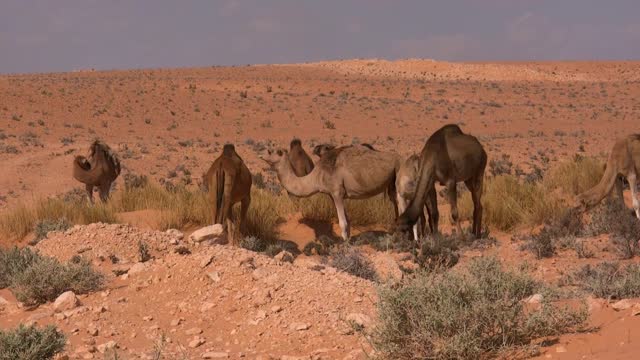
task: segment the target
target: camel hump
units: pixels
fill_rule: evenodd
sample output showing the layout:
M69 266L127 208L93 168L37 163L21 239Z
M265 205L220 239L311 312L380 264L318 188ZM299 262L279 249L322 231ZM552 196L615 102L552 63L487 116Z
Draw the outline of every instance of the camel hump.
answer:
M92 144L90 150L90 158L94 161L89 161L91 162L100 161L98 157L95 156L98 154L102 154L104 158L107 162L107 164L100 164L102 165L106 165L111 168L114 172L117 177L121 171L121 165L119 160L117 156L113 150L104 142L97 138ZM94 163L93 166L98 165Z
M290 146L290 148L293 149L295 147L302 147L301 139L295 138L291 141Z
M223 150L222 152L224 156L228 157L232 157L235 153L235 146L232 144L226 144L223 146Z

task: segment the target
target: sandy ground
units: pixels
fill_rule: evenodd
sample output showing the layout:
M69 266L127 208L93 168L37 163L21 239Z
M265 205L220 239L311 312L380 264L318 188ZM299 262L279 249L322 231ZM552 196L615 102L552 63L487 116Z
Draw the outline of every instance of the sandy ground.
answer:
M367 142L383 150L393 150L405 155L420 151L427 136L446 123L459 123L465 131L478 136L493 160L507 156L525 173L537 166L544 169L575 154L605 156L616 137L638 130L640 86L639 62L481 63L451 63L422 60L385 61L375 60L353 60L310 64L96 72L0 76L0 211L42 197L63 193L81 186L70 177L73 156L86 153L89 143L97 136L113 146L120 156L125 170L150 176L154 180L179 181L170 174L179 164L189 169L195 184L226 142L234 143L251 170L273 177L257 157L266 145L285 147L294 136L301 138L306 149L321 142L340 144ZM109 229L93 226L59 238L48 239L39 247L62 259L88 247L96 247L92 259L99 268L109 274L113 265L99 260L100 253L121 252L124 258L134 239L128 233L146 237L153 242L157 258L137 274L124 279L113 276L104 292L80 297L87 311L64 318L52 316L49 304L31 312L18 308L7 289L0 292L14 307L2 315L2 328L21 322L55 323L71 335L70 355L80 357L89 354L92 347L114 340L130 355L144 358L162 332L169 334L171 352L183 347L191 359L207 352L226 352L230 357L307 356L319 358L361 358L371 350L363 337L343 329L345 315L358 314L375 319L375 285L366 281L314 267L318 259L299 257L294 264L277 264L273 260L253 254L254 269L239 263L249 255L239 249L197 247L185 258L172 252L163 235L130 228ZM640 343L633 340L640 329L640 319L625 311L614 311L607 302L594 301L591 322L600 328L592 333L561 336L555 345L543 348L541 358L566 359L636 359L640 353ZM584 263L615 259L606 249L607 236L589 240L597 258L584 260L569 252L538 261L510 241L512 234L497 234L498 246L465 252L462 260L494 252L508 263L532 261L538 276L550 282ZM282 228L283 237L300 243L313 239L313 230L292 218ZM370 252L377 265L393 275L398 254ZM153 213L126 214L127 221L143 228L153 227ZM200 335L206 342L193 349L187 344ZM206 267L200 267L201 258L211 255L216 260ZM85 333L90 325L101 328L97 337ZM206 274L216 270L222 281L214 282ZM278 279L266 283L259 270ZM291 330L298 324L311 325L307 330ZM201 328L202 334L185 334L191 328ZM47 242L67 245L47 250ZM264 288L273 292L264 304ZM14 240L0 239L0 244L9 245ZM203 303L215 304L203 312Z

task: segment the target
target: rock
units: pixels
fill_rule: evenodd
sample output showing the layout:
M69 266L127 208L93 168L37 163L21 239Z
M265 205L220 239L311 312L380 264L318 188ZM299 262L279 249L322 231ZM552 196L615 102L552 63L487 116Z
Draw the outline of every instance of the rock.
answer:
M207 353L203 353L201 357L204 359L219 359L228 358L229 356L229 354L225 352L205 352Z
M193 232L188 238L193 242L199 243L207 240L211 240L219 238L224 234L224 227L220 224L213 225L207 226Z
M592 297L588 297L587 300L588 309L590 313L592 313L597 310L599 310L603 308L603 304L605 304L605 300L603 299L597 299Z
M188 346L192 348L195 348L200 346L205 343L205 340L203 338L197 337L190 341L188 345Z
M217 271L214 271L207 273L207 275L211 281L216 282L214 283L220 282L220 276L218 272Z
M165 233L169 235L174 239L178 240L182 240L184 238L184 234L180 231L176 229L167 229Z
M53 306L55 312L62 312L74 309L75 308L80 305L80 302L73 291L67 291L60 295L56 299Z
M640 304L637 303L632 306L631 311L632 316L636 316L640 315Z
M556 349L555 349L557 353L566 353L567 351L567 349L563 346L557 346Z
M284 355L280 357L280 360L310 360L312 359L311 356L296 356Z
M201 334L203 332L202 329L198 328L192 328L186 331L185 330L185 334L190 336L197 335Z
M175 319L171 321L170 325L174 327L180 325L182 323L183 319L181 318L177 319Z
M138 262L130 267L127 274L131 275L135 274L140 273L146 270L147 266L147 264L146 263Z
M205 302L201 305L200 310L202 312L206 312L212 309L215 305L214 303L209 302Z
M278 312L282 311L282 307L276 305L271 307L271 311L274 313L280 313Z
M301 323L291 323L289 327L290 330L301 331L307 330L311 327L309 324Z
M207 267L213 260L213 255L207 255L203 257L200 263L200 266L203 268Z
M539 304L541 303L543 299L543 295L541 294L535 294L526 299L526 302L530 304Z
M273 257L275 261L282 263L286 262L293 263L294 259L293 255L290 252L286 251L282 251Z
M371 325L371 321L370 317L364 314L358 313L351 313L347 315L346 320L352 324L354 324L358 326L358 327L365 328Z
M110 341L108 342L97 346L97 350L101 353L104 354L106 351L114 349L119 347L115 341Z
M2 311L6 309L9 305L9 302L1 296L0 297L0 311Z
M614 310L618 311L630 309L634 304L635 303L628 299L623 299L613 304L612 307Z

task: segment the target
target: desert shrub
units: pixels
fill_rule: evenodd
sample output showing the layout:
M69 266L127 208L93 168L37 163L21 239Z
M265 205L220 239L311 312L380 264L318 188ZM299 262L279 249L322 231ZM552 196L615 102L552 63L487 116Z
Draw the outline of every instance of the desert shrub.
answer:
M489 169L490 173L494 176L507 174L511 174L513 164L508 154L502 154L501 158L497 159L491 159L489 162Z
M484 208L483 222L502 230L510 230L517 226L524 224L532 225L546 222L559 216L564 212L564 208L558 199L549 195L540 184L520 182L515 176L507 175L500 175L485 180L482 200ZM462 219L471 219L473 212L473 206L470 193L464 193L459 202L459 210Z
M12 291L18 300L28 306L37 305L49 301L53 301L61 294L66 291L72 291L77 294L84 294L98 289L102 287L104 280L103 275L93 269L88 261L81 258L73 259L64 265L54 258L46 257L41 257L39 260L35 261L23 271L13 276L10 287Z
M0 330L0 360L31 360L35 359L44 360L51 359L57 354L63 351L65 347L66 341L64 334L57 330L56 326L50 325L43 328L38 328L34 326L27 326L20 324L17 328L6 330Z
M614 298L616 299L640 297L640 264L629 264L623 267L619 263L604 262L594 266L587 264L577 271L563 279L563 283L575 285L599 298Z
M447 269L452 267L458 263L459 257L458 248L459 250L459 239L455 234L451 235L447 235L437 234L430 239L432 240L423 240L421 252L417 258L418 265L423 269L434 270Z
M550 189L561 189L564 194L572 196L579 194L591 188L597 184L601 178L604 172L603 163L594 158L576 155L571 161L562 162L549 170L543 182L546 187Z
M139 175L131 172L127 172L124 176L125 189L131 189L142 188L148 185L148 179L146 175Z
M555 253L557 248L565 248L574 247L577 243L575 237L582 233L583 229L583 225L580 213L574 210L569 210L549 223L545 224L539 233L533 235L526 238L526 241L520 249L532 252L538 259L552 257ZM583 246L581 249L575 248L585 254L586 250Z
M151 259L152 257L149 251L149 247L147 243L143 241L139 240L138 243L138 257L140 262L145 262Z
M23 272L35 262L41 259L40 255L29 248L22 248L14 247L8 250L0 249L0 288L6 288L10 285L14 276Z
M583 325L588 315L586 309L575 311L555 306L545 298L538 309L526 309L522 300L539 290L540 285L527 274L521 271L505 270L496 258L479 258L472 261L465 271L432 272L428 271L420 272L399 286L380 287L378 305L379 323L372 335L372 343L382 357L398 359L468 359L489 357L506 348L528 345L532 339L570 332Z
M291 242L285 241L273 241L268 244L265 249L264 253L269 256L273 257L283 251L286 251L294 255L299 253L298 249L296 244Z
M640 238L640 223L632 213L619 199L608 198L592 211L591 222L587 228L586 232L591 235L597 235L605 233L610 234L611 241L616 250L622 258L628 259L640 253L638 241Z
M363 255L361 251L354 247L346 246L342 246L330 256L329 264L337 269L358 277L373 281L377 280L378 276L372 263Z
M34 245L46 237L49 232L54 231L63 231L68 229L72 226L64 217L59 219L55 220L44 219L37 222L34 228L35 238L29 245Z
M333 251L334 247L338 242L337 240L329 236L326 235L322 235L313 241L306 244L302 251L305 255L310 256L315 254L324 256L328 255Z
M257 252L261 252L265 250L267 245L266 242L259 238L254 236L247 236L243 238L242 238L239 245L243 248L252 251Z

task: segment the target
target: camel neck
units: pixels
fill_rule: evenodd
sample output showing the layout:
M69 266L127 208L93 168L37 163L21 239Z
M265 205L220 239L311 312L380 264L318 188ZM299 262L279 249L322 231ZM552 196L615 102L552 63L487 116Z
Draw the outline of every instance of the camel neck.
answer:
M309 174L303 177L297 177L294 172L292 167L289 161L285 159L285 161L281 161L277 166L277 175L283 187L291 194L300 197L308 197L318 192L318 188L315 180L317 175L316 169Z

